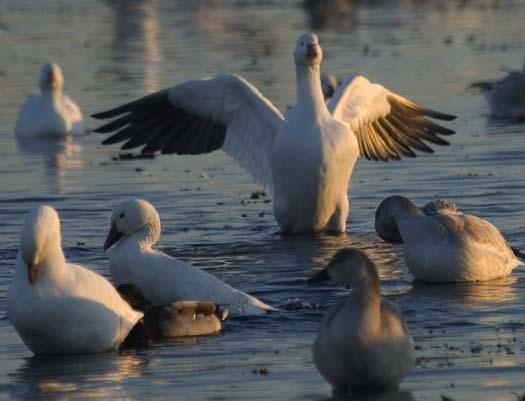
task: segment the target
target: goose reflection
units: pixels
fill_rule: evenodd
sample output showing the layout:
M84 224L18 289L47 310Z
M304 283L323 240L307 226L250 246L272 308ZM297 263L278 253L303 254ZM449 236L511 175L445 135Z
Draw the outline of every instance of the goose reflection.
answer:
M25 363L13 373L9 374L10 387L12 399L33 400L70 400L74 394L75 399L110 399L117 395L123 400L129 399L126 397L122 398L123 382L132 378L141 376L142 367L147 361L135 354L121 355L114 353L103 354L62 356L58 357L34 357L27 359Z
M149 93L159 90L160 70L160 65L163 59L162 51L159 42L159 29L158 0L116 0L107 2L114 11L114 35L112 47L114 61L118 64L119 68L116 72L120 80L141 81L143 85L142 91ZM134 70L138 66L142 67L138 71Z
M413 286L408 293L408 297L411 304L422 305L429 303L447 309L451 307L460 308L468 312L489 310L494 312L499 309L504 309L511 308L512 303L519 300L519 295L514 284L518 282L517 276L509 276L504 278L485 282L458 283L442 284L427 284L419 282L414 282Z
M324 400L325 401L415 401L415 398L411 392L403 391L387 391L389 392L377 393L372 392L370 393L359 393L349 396L343 396L335 397Z
M44 175L46 182L50 182L55 187L51 188L55 193L63 193L65 189L63 181L67 170L80 168L84 165L80 155L82 152L82 148L80 144L76 143L74 137L67 137L63 139L45 138L32 138L28 139L20 138L16 138L18 149L23 159L28 162L27 165L34 165L35 159L43 162L44 168Z

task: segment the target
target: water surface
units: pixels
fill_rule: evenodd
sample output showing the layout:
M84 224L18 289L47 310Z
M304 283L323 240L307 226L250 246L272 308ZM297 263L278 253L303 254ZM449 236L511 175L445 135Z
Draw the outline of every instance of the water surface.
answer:
M515 246L525 249L523 214L524 183L523 174L525 125L490 121L481 95L466 90L471 81L502 76L502 67L520 68L525 52L525 1L283 1L51 1L1 0L0 5L0 169L0 400L109 400L321 400L329 397L329 387L313 367L310 349L322 316L347 291L334 285L307 287L304 280L339 248L350 245L366 250L379 267L384 296L399 303L414 335L418 364L396 393L381 397L385 400L440 400L442 395L458 400L514 400L512 392L525 393L525 268L518 268L510 278L482 284L426 286L414 283L403 262L401 249L382 243L373 232L374 208L389 194L404 194L420 205L437 196L455 201L462 210L488 218L498 226ZM352 180L349 226L347 235L285 238L278 235L269 198L249 199L258 188L250 177L221 152L195 157L160 157L153 160L118 161L118 147L101 147L101 135L91 134L58 144L15 142L12 132L17 110L26 96L34 92L41 63L52 59L62 63L68 91L87 115L183 81L222 72L238 72L253 83L282 110L295 101L295 85L292 53L297 35L306 30L318 31L325 55L324 69L342 78L359 72L414 100L446 112L458 114L452 145L415 159L385 164L359 160ZM112 207L128 197L146 197L160 210L164 227L160 248L209 272L283 310L279 315L226 321L221 335L163 343L146 350L60 358L33 358L5 317L5 294L12 277L20 226L27 209L40 204L52 204L61 214L64 250L70 261L82 263L107 276L109 263L102 249ZM97 124L87 118L89 129Z

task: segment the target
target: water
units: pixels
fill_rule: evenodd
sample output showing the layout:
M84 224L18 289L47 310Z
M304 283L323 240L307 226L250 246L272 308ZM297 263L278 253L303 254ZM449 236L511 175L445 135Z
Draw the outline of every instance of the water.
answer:
M113 399L118 400L322 400L329 396L329 388L312 365L310 348L323 312L347 291L336 286L308 287L303 280L316 268L320 268L336 250L349 245L366 250L379 267L384 296L399 303L414 335L418 364L397 392L374 400L440 400L441 394L457 400L515 400L512 392L525 393L525 268L519 268L507 279L481 284L425 286L413 284L398 248L380 242L373 231L373 210L389 194L404 194L420 204L438 196L457 202L463 210L491 219L517 247L525 248L522 202L525 193L523 175L525 125L491 122L481 95L466 90L471 81L502 76L501 67L520 68L525 51L525 1L377 1L373 2L317 1L193 1L50 1L0 0L0 177L0 399L41 400ZM154 160L114 161L118 147L101 147L102 136L91 134L57 145L16 143L12 131L17 109L26 96L35 91L40 64L51 59L62 63L68 92L82 107L86 115L183 81L221 72L238 72L253 83L282 110L295 100L295 82L291 54L298 33L313 29L319 32L325 55L324 69L340 77L361 73L412 99L461 117L451 125L457 132L450 147L436 149L436 154L387 164L359 160L352 181L349 233L343 237L281 238L267 197L250 201L250 194L258 189L249 176L221 152L195 157L161 157ZM160 210L164 227L160 249L207 270L283 310L279 315L227 321L220 336L165 342L144 351L58 358L33 358L5 317L5 294L12 277L20 226L27 209L39 204L52 204L62 217L63 247L69 260L88 265L107 277L108 261L102 249L112 207L128 197L146 197ZM88 118L90 129L97 124Z

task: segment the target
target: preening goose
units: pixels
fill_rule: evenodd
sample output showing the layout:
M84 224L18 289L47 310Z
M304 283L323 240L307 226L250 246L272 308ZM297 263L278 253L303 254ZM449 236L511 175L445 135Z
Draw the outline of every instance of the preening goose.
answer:
M15 127L15 135L20 138L64 137L70 134L81 134L84 130L82 114L77 104L63 92L64 79L60 66L55 63L48 63L42 67L39 80L41 94L30 96L24 103L19 112Z
M179 301L211 301L227 308L231 316L252 315L262 315L273 308L252 296L231 287L213 275L152 248L160 237L161 228L159 215L155 208L149 202L139 199L135 199L124 202L114 210L111 219L111 228L108 234L104 247L108 251L111 262L111 275L115 285L131 284L137 287L142 291L144 298L154 305L164 305Z
M105 112L94 114L95 119L116 119L94 130L100 133L113 133L103 144L123 143L122 150L143 146L142 152L160 151L166 154L200 154L222 149L231 156L254 177L258 183L272 192L274 215L283 233L306 233L322 231L344 232L349 208L348 187L354 165L359 155L374 160L399 159L403 156L415 157L414 148L428 153L433 151L424 141L440 145L449 144L439 135L450 135L454 132L432 122L426 117L451 121L455 116L439 113L420 106L361 76L347 80L337 89L327 106L321 88L320 68L322 51L316 34L306 33L299 37L294 54L297 82L297 104L284 116L253 85L237 75L220 75L213 78L186 82Z
M413 341L406 324L397 306L381 298L379 278L375 266L363 252L355 249L343 249L336 254L325 269L319 272L310 279L309 283L332 279L340 283L350 285L351 292L348 298L341 301L331 308L322 320L319 332L313 346L313 357L315 365L321 374L331 385L335 396L348 395L349 387L353 393L360 390L385 390L397 387L412 367L415 361Z
M458 211L455 204L440 200L430 202L420 209L407 198L399 196L391 196L382 201L376 212L375 227L379 236L387 242L403 244L404 257L408 268L416 280L431 282L460 282L489 280L507 276L521 263L516 256L521 254L510 246L496 227L484 219Z
M24 342L34 354L67 354L103 352L118 348L141 318L143 314L132 309L120 296L113 286L103 277L79 265L66 262L61 246L60 222L57 213L51 207L43 206L31 211L27 216L21 231L20 247L17 258L14 278L8 290L7 299L7 309L8 317Z

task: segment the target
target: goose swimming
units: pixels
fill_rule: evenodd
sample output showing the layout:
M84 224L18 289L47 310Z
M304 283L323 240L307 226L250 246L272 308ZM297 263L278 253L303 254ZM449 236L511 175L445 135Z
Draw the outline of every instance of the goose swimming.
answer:
M525 61L522 71L512 71L504 78L498 81L485 81L473 83L470 87L476 87L481 89L489 106L491 116L499 118L503 118L520 119L525 117Z
M68 96L63 91L64 79L60 66L55 63L48 63L43 66L40 74L39 83L41 94L30 96L24 103L19 112L15 127L15 135L20 138L45 137L62 137L72 134L79 134L84 132L83 120L81 111L77 104Z
M252 296L231 287L213 275L152 248L160 238L161 226L159 214L149 202L139 199L133 199L123 203L115 209L111 217L111 227L104 245L104 249L108 250L111 263L110 267L112 279L117 286L124 284L131 284L141 289L145 299L155 305L169 304L178 301L195 300L210 301L227 307L231 316L252 315L260 315L273 308Z
M438 200L430 202L420 209L406 197L392 196L383 200L376 211L375 226L378 235L389 243L403 243L404 257L408 268L416 280L431 282L461 282L489 280L507 276L521 263L516 256L519 252L511 247L496 227L486 220L478 217L460 212L454 203Z
M284 116L251 84L238 75L221 75L208 79L189 81L150 95L119 107L92 115L98 119L116 119L94 130L100 133L113 133L103 144L123 143L122 150L143 146L142 151L147 153L159 151L165 154L200 154L222 149L231 156L254 177L257 182L272 193L274 215L283 233L345 232L349 208L348 195L349 181L357 158L362 155L368 159L384 161L416 156L413 149L429 152L433 151L424 141L440 145L449 144L439 135L451 135L453 131L432 122L425 117L451 121L454 116L436 112L418 105L361 76L346 80L336 91L327 106L321 89L320 66L323 54L317 35L307 32L299 37L294 53L297 82L297 104Z
M209 334L219 331L226 312L222 310L218 317L215 304L208 302L186 302L143 308L143 312L134 310L105 278L82 266L66 262L61 246L60 221L55 209L47 206L41 206L31 211L27 216L21 231L21 238L14 277L7 294L7 315L24 342L34 354L76 354L105 352L124 346L143 345L166 337Z
M349 388L353 393L362 390L387 390L397 387L415 363L414 345L407 326L397 306L381 298L379 279L376 268L363 251L348 248L340 251L333 257L326 268L309 279L309 283L332 279L339 283L349 284L352 290L350 296L333 306L323 319L318 335L313 345L313 357L315 365L323 377L331 384L334 395L348 396Z
M117 349L144 314L134 311L119 295L112 285L101 276L79 265L66 262L61 246L60 222L56 212L52 207L42 206L33 210L27 215L21 231L20 247L16 261L16 269L7 296L7 309L8 317L24 342L34 354L64 354L102 352Z

